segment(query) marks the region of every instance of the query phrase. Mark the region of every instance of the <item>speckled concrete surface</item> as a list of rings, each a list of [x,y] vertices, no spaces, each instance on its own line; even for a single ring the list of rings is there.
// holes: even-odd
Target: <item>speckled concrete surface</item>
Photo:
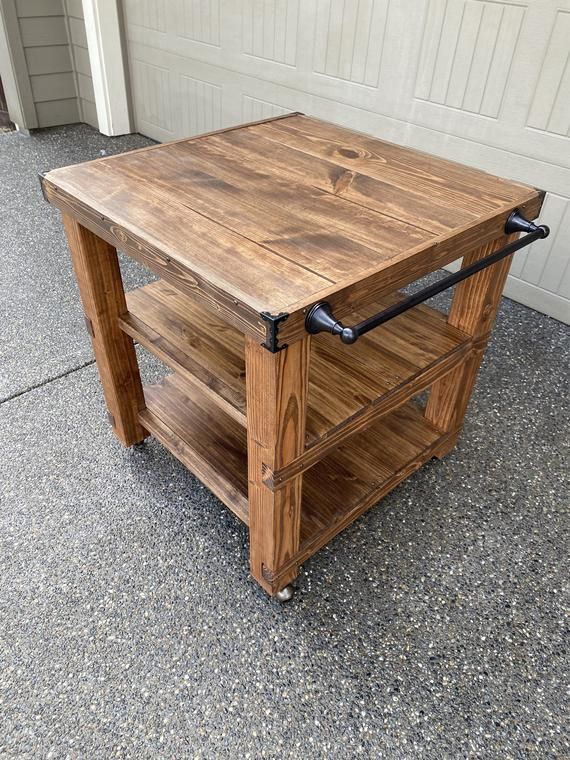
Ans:
[[[90,360],[80,319],[65,324],[68,344],[61,347],[69,373],[0,405],[0,757],[34,758],[355,758],[563,758],[570,754],[567,726],[569,432],[568,327],[505,300],[460,444],[444,461],[428,464],[304,566],[294,602],[283,607],[269,601],[247,577],[247,531],[175,460],[154,441],[124,451],[109,432],[94,365],[73,371],[73,364]],[[40,350],[14,364],[30,380],[49,377]],[[66,255],[54,221],[52,261],[64,261]],[[57,292],[46,307],[45,321],[60,319]],[[154,361],[142,358],[146,377],[160,371]],[[32,302],[38,289],[30,282],[28,299]],[[54,342],[57,328],[44,328]],[[54,278],[53,287],[71,287]],[[27,255],[36,253],[33,238]]]
[[[0,134],[0,177],[2,222],[0,230],[0,316],[2,327],[0,333],[0,401],[91,360],[90,342],[83,337],[83,315],[80,307],[70,259],[65,248],[63,231],[59,212],[43,200],[37,173],[61,166],[98,157],[102,151],[111,154],[142,146],[152,142],[138,135],[115,138],[106,138],[86,124],[35,132],[31,137],[15,132]],[[126,282],[134,286],[147,276],[135,264],[128,263],[124,269]]]

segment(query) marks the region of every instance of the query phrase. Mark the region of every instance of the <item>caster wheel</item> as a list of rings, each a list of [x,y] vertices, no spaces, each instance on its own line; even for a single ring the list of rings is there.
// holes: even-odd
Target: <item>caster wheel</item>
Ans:
[[[295,591],[292,585],[288,585],[278,592],[275,597],[279,602],[284,603],[290,601],[294,597]]]

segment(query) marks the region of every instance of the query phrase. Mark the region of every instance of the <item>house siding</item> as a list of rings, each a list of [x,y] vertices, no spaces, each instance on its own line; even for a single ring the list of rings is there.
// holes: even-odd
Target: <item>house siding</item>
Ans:
[[[15,0],[14,5],[19,41],[23,50],[36,118],[33,126],[47,127],[83,121],[97,127],[97,119],[81,0]]]
[[[16,10],[20,35],[25,55],[33,98],[39,128],[80,121],[80,112],[67,29],[67,22],[62,0],[16,0]]]

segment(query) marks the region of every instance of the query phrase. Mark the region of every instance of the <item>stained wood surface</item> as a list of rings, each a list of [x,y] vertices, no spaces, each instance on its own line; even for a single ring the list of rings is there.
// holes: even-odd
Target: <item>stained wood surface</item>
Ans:
[[[140,422],[187,467],[244,522],[248,523],[246,434],[243,427],[230,417],[221,413],[214,403],[174,375],[166,378],[162,383],[145,387],[146,408],[139,413]]]
[[[118,318],[127,311],[121,275],[116,250],[72,219],[64,216],[64,226],[86,318],[108,411],[115,434],[124,445],[129,446],[142,440],[148,435],[138,420],[138,413],[144,406],[143,394],[137,360],[132,339],[119,329]]]
[[[268,592],[274,594],[293,580],[297,573],[297,566],[289,563],[299,550],[303,477],[300,473],[290,479],[282,489],[275,491],[264,482],[265,468],[278,469],[285,466],[301,454],[304,448],[311,336],[277,353],[270,353],[254,339],[246,337],[245,354],[246,366],[248,481],[249,526],[250,538],[250,567],[252,575]],[[281,569],[286,563],[290,568],[285,576]]]
[[[122,329],[173,369],[190,384],[197,386],[245,428],[246,418],[244,338],[241,333],[221,319],[218,314],[197,305],[167,283],[159,281],[127,293],[128,312],[119,320]]]
[[[505,283],[513,256],[509,256],[463,281],[456,287],[448,318],[449,323],[471,336],[475,348],[468,361],[458,367],[433,385],[426,409],[426,418],[439,429],[446,432],[455,431],[461,427],[496,316]],[[494,242],[475,249],[462,260],[462,268],[466,267],[487,256],[516,239],[517,235],[503,235]]]
[[[250,502],[254,510],[263,504],[270,514],[262,512],[258,525],[265,531],[262,545],[254,543],[254,557],[281,557],[281,566],[268,567],[265,576],[261,571],[259,580],[270,593],[283,586],[295,575],[297,566],[326,543],[446,445],[449,437],[436,430],[413,404],[405,404],[341,446],[303,475],[303,495],[300,510],[298,501],[291,502],[291,494],[283,490],[273,493],[257,481],[256,488],[264,488],[262,501],[252,496],[250,480]],[[148,408],[140,413],[141,422],[242,520],[251,526],[252,515],[248,511],[248,481],[245,431],[236,421],[216,408],[209,399],[196,392],[174,375],[158,385],[147,387],[145,393]],[[279,520],[284,518],[299,531],[296,549],[287,532],[282,535]],[[264,440],[274,436],[276,429],[272,422],[264,431],[265,423],[259,419]],[[299,432],[297,428],[291,437],[286,433],[288,444],[299,445]]]
[[[537,217],[543,194],[531,188],[300,115],[275,120],[123,154],[49,172],[42,183],[47,198],[84,225],[144,263],[188,295],[216,307],[224,320],[256,338],[265,332],[260,311],[290,313],[281,331],[284,340],[299,340],[303,335],[304,312],[309,305],[326,296],[341,316],[499,236],[510,210],[520,206],[530,218]]]
[[[420,409],[409,402],[379,420],[372,426],[335,450],[304,474],[303,504],[301,527],[301,553],[303,558],[312,554],[357,517],[373,505],[399,482],[421,466],[433,453],[442,440],[442,436],[423,416]]]
[[[329,335],[314,336],[312,343],[305,444],[308,448],[301,461],[270,474],[276,484],[310,466],[335,446],[344,435],[358,431],[380,414],[387,413],[461,362],[471,348],[471,342],[465,333],[448,324],[444,315],[424,304],[403,314],[348,347]],[[188,382],[198,387],[241,424],[246,424],[244,339],[239,331],[225,323],[217,312],[200,307],[166,283],[157,281],[127,294],[128,312],[119,322],[127,333],[166,363]],[[374,309],[384,308],[402,296],[397,293],[374,302]],[[364,315],[359,311],[350,316],[356,321]]]

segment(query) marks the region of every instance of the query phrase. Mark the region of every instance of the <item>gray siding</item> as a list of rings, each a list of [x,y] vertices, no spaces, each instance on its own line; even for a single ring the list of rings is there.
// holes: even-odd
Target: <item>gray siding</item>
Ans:
[[[23,50],[27,75],[36,117],[32,126],[45,127],[84,121],[94,126],[98,126],[81,0],[8,0],[14,9],[14,31]]]
[[[62,0],[16,0],[16,9],[21,40],[24,50],[36,113],[39,128],[80,121],[80,112],[67,29],[67,24]]]

